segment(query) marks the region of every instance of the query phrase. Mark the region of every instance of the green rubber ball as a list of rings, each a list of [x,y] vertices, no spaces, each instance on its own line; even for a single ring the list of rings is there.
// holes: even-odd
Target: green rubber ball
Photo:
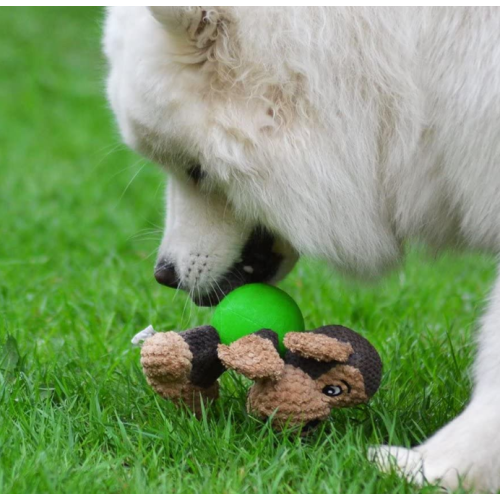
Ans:
[[[285,292],[273,286],[262,284],[250,284],[239,287],[227,295],[216,308],[212,318],[211,325],[216,329],[223,344],[229,344],[245,336],[262,329],[270,329],[277,333],[279,338],[279,350],[282,355],[285,351],[283,340],[285,334],[292,331],[304,331],[304,320],[301,312],[295,301]]]

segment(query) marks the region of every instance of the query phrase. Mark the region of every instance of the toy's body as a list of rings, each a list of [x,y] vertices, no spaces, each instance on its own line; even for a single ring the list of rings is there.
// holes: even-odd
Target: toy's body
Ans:
[[[211,326],[203,326],[180,333],[172,332],[158,333],[147,339],[142,347],[141,362],[149,383],[162,397],[186,403],[195,413],[199,412],[201,400],[215,399],[218,395],[218,378],[227,369],[232,369],[255,381],[248,394],[247,405],[249,412],[264,420],[273,415],[273,426],[280,428],[288,424],[304,424],[311,426],[328,417],[332,408],[351,406],[365,402],[377,391],[380,382],[382,365],[378,354],[368,341],[351,330],[341,326],[325,326],[312,331],[287,333],[283,339],[287,349],[283,358],[279,356],[277,334],[271,330],[261,330],[237,340],[229,345],[222,344],[217,331]]]
[[[203,326],[183,332],[160,332],[145,340],[141,352],[141,363],[148,382],[155,391],[163,397],[178,402],[183,401],[198,414],[201,400],[210,400],[218,397],[218,378],[226,370],[217,356],[217,350],[220,340],[217,332],[210,326]]]
[[[150,327],[137,335],[133,342],[146,339],[142,348],[141,362],[148,381],[155,391],[165,398],[184,403],[196,413],[200,412],[201,402],[218,398],[218,379],[226,369],[234,370],[255,382],[248,393],[247,406],[249,412],[262,419],[273,417],[272,423],[277,429],[289,424],[305,424],[310,427],[328,417],[332,408],[351,406],[366,402],[377,391],[381,378],[382,364],[377,352],[368,341],[350,329],[340,326],[324,326],[311,331],[304,331],[304,321],[298,306],[288,294],[269,285],[254,284],[241,287],[223,299],[213,317],[212,326],[203,326],[178,333],[173,331],[157,333]]]

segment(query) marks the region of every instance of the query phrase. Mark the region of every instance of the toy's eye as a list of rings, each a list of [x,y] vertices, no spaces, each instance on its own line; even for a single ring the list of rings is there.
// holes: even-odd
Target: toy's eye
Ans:
[[[189,168],[187,172],[188,177],[196,184],[197,184],[206,177],[206,172],[202,170],[202,169],[201,165],[197,164]]]
[[[341,395],[343,391],[342,387],[334,385],[328,385],[323,388],[322,392],[326,395],[330,397],[335,397]]]

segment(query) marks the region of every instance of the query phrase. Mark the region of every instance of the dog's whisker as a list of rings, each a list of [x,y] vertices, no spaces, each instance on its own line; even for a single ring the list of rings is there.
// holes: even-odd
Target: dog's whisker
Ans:
[[[157,253],[157,252],[156,248],[152,250],[144,259],[145,260],[149,260],[153,255]]]
[[[190,301],[190,297],[188,294],[185,299],[185,300],[181,316],[181,324],[183,325],[187,324],[184,321],[184,320],[186,309],[187,306]],[[179,290],[181,283],[179,283],[177,290]]]
[[[105,145],[100,148],[93,153],[96,154],[107,154],[114,151],[118,149],[126,149],[126,147],[122,142],[118,141],[116,141],[116,142]]]
[[[214,294],[217,296],[216,291],[211,283],[210,282],[209,286],[213,294]],[[209,294],[208,297],[210,307],[212,307],[212,301],[211,296],[212,294]]]
[[[133,241],[140,242],[144,242],[153,241],[157,243],[161,240],[158,238],[143,238],[137,237],[133,239],[135,240]],[[153,252],[154,253],[156,252],[156,248]],[[131,239],[127,240],[130,241],[130,240]]]
[[[157,196],[160,189],[163,188],[164,190],[165,186],[164,182],[160,182],[156,188],[154,193],[153,197],[155,200]]]
[[[127,147],[123,144],[119,142],[114,143],[116,144],[110,144],[99,149],[95,154],[99,154],[104,153],[100,160],[93,166],[92,171],[93,172],[99,168],[106,158],[115,153],[119,151],[126,151]]]
[[[216,288],[215,288],[213,283],[210,283],[210,287],[215,296],[217,300],[217,302],[219,302],[221,298],[219,296],[217,292]],[[212,301],[210,296],[209,299],[210,307],[212,307]],[[215,284],[217,285],[216,281]]]
[[[228,272],[224,278],[228,283],[231,289],[234,288],[235,283],[234,282],[229,279],[231,278],[236,278],[236,283],[239,285],[246,283],[247,281],[246,277],[238,270],[237,269],[233,269]]]
[[[240,270],[236,268],[230,270],[230,276],[238,278],[242,280],[242,281],[246,281],[246,278]]]
[[[155,223],[154,221],[146,220],[145,222],[151,225],[152,227],[157,229],[158,231],[163,232],[164,230],[165,229],[161,226]]]
[[[114,173],[107,179],[107,183],[109,183],[118,176],[123,173],[136,167],[142,160],[137,160],[137,161],[130,165]]]
[[[180,282],[180,280],[175,289],[175,291],[174,295],[173,300],[177,300],[176,299],[178,295],[180,290],[182,290]]]
[[[213,282],[218,289],[221,295],[219,296],[216,289],[215,292],[216,296],[219,301],[225,296],[225,294],[217,281],[215,281]]]
[[[134,235],[130,237],[132,238],[136,236],[148,234],[160,234],[163,232],[159,229],[153,228],[145,228],[139,231]]]
[[[143,164],[137,171],[130,180],[124,189],[121,195],[118,200],[117,205],[120,203],[129,188],[133,182],[142,171],[147,165],[147,164],[148,163],[143,160]],[[134,166],[140,163],[141,161],[142,160],[138,160]]]

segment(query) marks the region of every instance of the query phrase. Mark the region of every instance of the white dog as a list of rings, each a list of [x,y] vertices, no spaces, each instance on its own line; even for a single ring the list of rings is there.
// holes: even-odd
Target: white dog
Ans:
[[[463,8],[305,8],[155,7],[148,8],[113,8],[108,12],[104,45],[110,65],[108,95],[126,143],[171,171],[165,236],[160,249],[155,277],[162,283],[187,289],[198,303],[210,303],[243,282],[277,280],[289,271],[300,254],[323,258],[343,270],[366,276],[378,275],[400,261],[404,241],[420,239],[437,248],[452,246],[500,251],[500,9]],[[500,489],[500,282],[495,288],[481,328],[473,397],[465,412],[415,450],[381,447],[375,454],[379,464],[385,468],[394,458],[403,472],[454,488],[465,477],[465,484],[480,490]]]

